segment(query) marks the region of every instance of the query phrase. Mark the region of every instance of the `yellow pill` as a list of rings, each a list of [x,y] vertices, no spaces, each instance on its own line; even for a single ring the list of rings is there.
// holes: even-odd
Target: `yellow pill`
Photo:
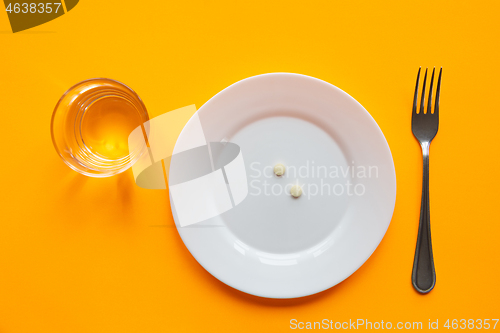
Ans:
[[[274,172],[276,176],[282,176],[285,172],[285,166],[283,164],[279,163],[274,166]]]
[[[295,185],[291,188],[290,192],[293,197],[297,198],[301,196],[302,192],[302,188],[299,185]]]

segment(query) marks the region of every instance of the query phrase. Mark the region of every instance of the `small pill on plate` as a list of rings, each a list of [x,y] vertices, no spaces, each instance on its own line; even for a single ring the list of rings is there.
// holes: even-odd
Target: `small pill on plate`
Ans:
[[[279,163],[274,166],[274,172],[276,176],[282,176],[285,172],[285,166],[283,164]]]
[[[294,185],[293,187],[292,185],[290,192],[293,197],[297,198],[301,196],[302,192],[302,188],[298,185]]]

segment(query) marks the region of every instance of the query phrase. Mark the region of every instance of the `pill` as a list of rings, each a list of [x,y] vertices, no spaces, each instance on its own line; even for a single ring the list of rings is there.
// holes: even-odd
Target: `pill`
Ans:
[[[283,164],[279,163],[274,166],[274,172],[276,176],[282,176],[285,172],[285,166]]]
[[[290,192],[293,197],[297,198],[301,196],[302,192],[302,188],[298,185],[294,185],[291,189]]]

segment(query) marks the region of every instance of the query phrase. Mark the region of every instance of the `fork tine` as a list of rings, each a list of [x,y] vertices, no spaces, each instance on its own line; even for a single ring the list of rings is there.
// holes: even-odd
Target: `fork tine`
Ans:
[[[430,85],[428,98],[427,113],[427,114],[431,114],[432,102],[432,95],[433,83],[435,70],[435,66],[433,69]]]
[[[418,94],[419,79],[420,77],[421,67],[419,67],[416,83],[414,96],[413,107],[413,111],[412,109],[413,114],[416,114],[417,110]]]
[[[441,67],[438,79],[436,94],[435,107],[434,114],[439,115],[439,109],[440,91],[441,83],[442,71],[442,67]]]
[[[420,109],[419,113],[422,114],[424,113],[424,110],[425,94],[426,80],[427,76],[427,67],[426,69],[423,84],[421,98]]]

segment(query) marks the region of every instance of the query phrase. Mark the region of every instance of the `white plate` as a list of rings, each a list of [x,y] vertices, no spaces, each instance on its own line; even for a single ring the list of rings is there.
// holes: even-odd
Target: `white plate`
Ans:
[[[206,270],[221,281],[234,288],[253,295],[272,298],[293,298],[318,293],[335,285],[347,278],[366,261],[381,241],[390,223],[395,203],[396,191],[396,178],[391,152],[379,127],[367,111],[355,100],[343,91],[324,81],[303,75],[284,73],[274,73],[247,78],[232,85],[217,94],[197,111],[207,142],[230,141],[240,146],[247,174],[249,192],[244,201],[221,215],[188,227],[180,227],[177,216],[173,210],[178,231],[189,251]],[[296,200],[288,195],[289,185],[299,182],[305,193]],[[284,177],[275,177],[270,168],[277,163],[282,163],[288,167]],[[188,139],[183,131],[175,145],[180,145]]]

